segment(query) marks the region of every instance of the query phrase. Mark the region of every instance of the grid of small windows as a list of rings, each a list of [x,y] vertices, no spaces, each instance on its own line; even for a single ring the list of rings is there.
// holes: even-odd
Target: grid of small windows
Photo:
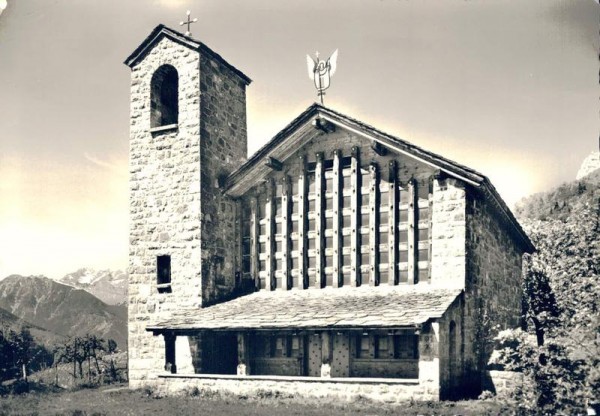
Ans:
[[[416,222],[417,226],[416,240],[417,250],[417,270],[418,276],[417,280],[420,282],[425,282],[429,281],[430,259],[430,211],[429,202],[430,188],[429,183],[422,182],[417,185],[417,211],[416,209],[417,218]]]
[[[303,256],[301,248],[303,226],[302,215],[304,211],[304,202],[300,191],[304,183],[304,178],[293,178],[291,182],[290,210],[291,214],[290,228],[288,234],[289,238],[290,264],[290,271],[292,283],[292,287],[299,288],[303,288],[304,283],[302,273],[302,268]]]
[[[283,287],[285,277],[284,264],[284,240],[286,237],[283,232],[284,228],[283,222],[285,217],[284,214],[283,199],[284,185],[281,183],[277,183],[275,187],[273,200],[274,230],[272,234],[274,237],[274,243],[273,247],[274,251],[273,274],[273,280],[272,284],[273,288],[279,289]]]
[[[242,241],[242,273],[244,279],[252,279],[253,242],[252,232],[254,223],[253,224],[252,207],[247,204],[243,204],[242,209],[242,231],[241,235]]]
[[[341,221],[340,225],[341,235],[341,260],[340,264],[341,270],[341,286],[351,285],[351,254],[352,246],[351,242],[352,238],[352,196],[353,192],[351,175],[352,171],[348,165],[351,164],[347,160],[341,171],[342,176],[341,181],[341,200],[340,209]]]
[[[270,215],[267,215],[267,202],[266,198],[259,198],[257,201],[257,215],[259,224],[258,241],[258,246],[259,268],[258,272],[259,280],[259,289],[265,289],[266,287],[267,277],[270,270],[270,250],[269,245],[270,241],[268,233],[270,229],[269,219],[270,221]]]
[[[317,216],[316,209],[317,205],[316,176],[314,170],[308,172],[306,176],[308,189],[307,196],[307,210],[306,214],[307,222],[307,228],[306,232],[307,236],[307,248],[306,246],[308,260],[307,265],[307,270],[308,284],[311,288],[316,286],[317,262],[316,237],[317,239]]]
[[[334,278],[334,246],[333,242],[334,238],[334,221],[338,220],[338,218],[334,218],[334,188],[336,185],[334,182],[333,166],[330,168],[325,170],[324,175],[324,228],[323,232],[324,236],[323,242],[324,260],[324,264],[325,286],[333,287]]]
[[[415,181],[411,184],[392,181],[385,175],[379,175],[371,166],[359,167],[357,172],[351,168],[350,158],[342,158],[337,172],[333,170],[334,163],[329,160],[321,161],[320,171],[316,172],[316,163],[310,163],[304,176],[291,176],[288,189],[279,182],[272,182],[270,203],[266,192],[258,199],[256,227],[251,219],[245,218],[242,223],[242,266],[244,275],[252,272],[252,256],[258,254],[257,266],[260,288],[266,288],[270,276],[272,288],[296,288],[351,285],[354,277],[353,259],[356,255],[356,284],[366,284],[375,276],[378,284],[407,284],[429,281],[431,248],[430,238],[430,184],[426,181]],[[251,246],[254,229],[258,239],[257,247]],[[284,189],[289,191],[284,199]],[[356,212],[352,209],[356,200]]]
[[[408,188],[400,186],[398,188],[399,195],[398,228],[398,267],[399,283],[407,283],[409,279],[408,265],[409,253],[409,223],[408,223],[410,203],[410,194]]]
[[[419,358],[418,343],[418,335],[412,334],[384,335],[373,335],[363,334],[356,336],[355,341],[356,342],[355,353],[356,358],[415,360]]]

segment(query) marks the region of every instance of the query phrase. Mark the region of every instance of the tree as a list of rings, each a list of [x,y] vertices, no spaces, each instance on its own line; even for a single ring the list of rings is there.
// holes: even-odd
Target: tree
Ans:
[[[521,371],[529,381],[530,393],[520,392],[520,399],[532,411],[555,413],[584,413],[586,403],[600,396],[600,320],[599,316],[600,288],[599,278],[600,272],[600,185],[588,182],[584,185],[576,184],[564,185],[552,193],[533,198],[534,203],[524,207],[523,211],[534,219],[520,219],[538,250],[526,263],[526,273],[524,283],[524,321],[531,337],[525,332],[499,335],[500,350],[494,359],[508,368]]]
[[[107,345],[108,353],[111,354],[115,353],[117,350],[117,344],[115,340],[113,339],[109,339],[107,343]]]

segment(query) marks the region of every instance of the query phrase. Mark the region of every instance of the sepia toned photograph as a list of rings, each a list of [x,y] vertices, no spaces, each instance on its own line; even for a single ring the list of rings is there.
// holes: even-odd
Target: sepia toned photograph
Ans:
[[[0,415],[172,415],[600,415],[600,6],[597,0],[290,0],[0,0]]]

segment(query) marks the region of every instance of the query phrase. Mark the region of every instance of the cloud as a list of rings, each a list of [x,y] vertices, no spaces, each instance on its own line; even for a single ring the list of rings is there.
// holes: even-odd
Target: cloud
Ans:
[[[84,155],[85,159],[100,167],[105,168],[111,170],[118,170],[118,167],[110,162],[104,161],[98,158],[93,155],[88,154],[87,152],[84,152]]]

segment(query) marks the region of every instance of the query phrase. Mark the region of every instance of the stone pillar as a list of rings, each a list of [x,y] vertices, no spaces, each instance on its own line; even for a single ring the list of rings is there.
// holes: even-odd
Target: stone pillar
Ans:
[[[250,356],[249,351],[249,333],[238,333],[237,336],[238,351],[238,355],[237,376],[246,376],[251,374],[249,359]]]
[[[439,343],[439,322],[434,322],[429,325],[424,325],[419,334],[419,351],[418,376],[420,386],[424,387],[427,392],[439,398],[440,382],[440,366]]]
[[[321,332],[321,341],[322,345],[321,354],[322,359],[321,370],[321,378],[331,378],[332,348],[332,337],[330,332]]]

